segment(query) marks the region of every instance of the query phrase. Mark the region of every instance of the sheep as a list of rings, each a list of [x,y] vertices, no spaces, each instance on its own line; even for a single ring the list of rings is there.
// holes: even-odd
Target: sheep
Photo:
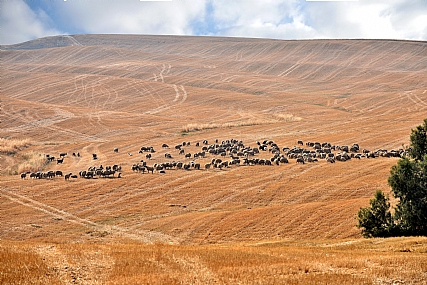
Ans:
[[[151,170],[152,175],[153,173],[154,175],[154,167],[149,166],[145,166],[145,167],[147,171],[148,174]]]
[[[26,173],[21,173],[21,176],[20,174],[21,179],[25,179],[26,177]]]
[[[61,159],[57,159],[57,164],[62,164],[64,160],[63,156]]]
[[[303,158],[301,157],[299,157],[296,159],[296,163],[299,163],[304,164],[305,163]]]
[[[64,176],[65,180],[69,180],[69,179],[72,174],[73,173],[68,173],[70,174],[67,174]]]

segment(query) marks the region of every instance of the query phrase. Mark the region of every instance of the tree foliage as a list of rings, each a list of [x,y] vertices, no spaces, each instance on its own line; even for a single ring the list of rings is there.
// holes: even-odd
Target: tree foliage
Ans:
[[[390,226],[392,222],[392,216],[389,210],[390,207],[389,198],[385,196],[381,190],[377,190],[374,198],[370,200],[370,207],[365,208],[361,208],[358,214],[359,222],[358,227],[362,228],[362,235],[365,237],[369,237],[388,236],[390,231]]]
[[[427,118],[425,119],[424,120],[424,124],[416,127],[416,129],[413,129],[411,134],[410,137],[411,146],[409,149],[409,154],[414,160],[419,161],[423,160],[423,156],[427,153]]]
[[[427,119],[425,119],[424,124],[412,130],[410,137],[410,146],[408,150],[409,157],[405,157],[399,160],[398,163],[391,168],[388,183],[391,188],[393,196],[398,200],[393,216],[389,212],[390,205],[387,199],[381,191],[377,191],[375,198],[370,201],[371,207],[361,208],[358,213],[359,221],[358,227],[362,229],[363,236],[368,237],[383,237],[393,235],[422,235],[427,236]]]
[[[394,217],[394,221],[400,229],[401,233],[405,235],[427,235],[427,154],[424,156],[422,161],[410,160],[407,158],[401,159],[396,165],[392,167],[390,176],[388,182],[392,189],[394,197],[400,200],[396,207]]]

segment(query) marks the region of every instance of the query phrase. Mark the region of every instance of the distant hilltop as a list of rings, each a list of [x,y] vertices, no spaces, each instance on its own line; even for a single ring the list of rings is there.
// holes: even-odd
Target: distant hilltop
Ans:
[[[56,48],[74,46],[112,46],[120,48],[125,48],[138,49],[143,45],[152,45],[165,44],[167,45],[180,43],[195,43],[199,42],[220,43],[256,43],[275,42],[279,43],[292,42],[305,42],[309,41],[314,42],[352,42],[356,41],[373,42],[400,42],[425,44],[427,41],[391,40],[393,39],[323,39],[301,40],[280,40],[274,39],[252,38],[220,37],[196,36],[159,35],[142,35],[120,34],[84,34],[82,35],[62,35],[45,37],[32,40],[21,43],[9,45],[0,45],[0,50],[31,50],[47,48]]]

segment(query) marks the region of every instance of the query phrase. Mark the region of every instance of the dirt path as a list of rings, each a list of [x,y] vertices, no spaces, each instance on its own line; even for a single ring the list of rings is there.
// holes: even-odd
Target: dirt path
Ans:
[[[205,265],[203,263],[198,256],[191,257],[189,256],[183,257],[179,257],[173,256],[174,261],[182,268],[184,272],[186,272],[185,276],[182,276],[181,284],[195,284],[193,285],[201,284],[199,285],[208,284],[219,284],[221,283],[217,276]]]
[[[56,219],[59,219],[90,228],[100,232],[104,232],[118,236],[144,242],[144,243],[151,244],[156,242],[174,244],[179,243],[176,239],[163,233],[139,230],[138,231],[132,230],[132,233],[127,229],[115,226],[105,225],[98,224],[92,221],[77,216],[62,210],[53,207],[37,201],[25,196],[7,190],[3,188],[0,188],[1,196],[14,202],[22,205],[45,213],[52,216]]]
[[[109,274],[114,265],[114,262],[110,256],[104,252],[100,252],[95,250],[86,251],[78,257],[78,260],[73,260],[67,257],[66,253],[62,252],[56,245],[39,245],[33,249],[40,256],[53,272],[54,275],[66,285],[85,284],[89,285],[96,284],[106,284],[108,279]]]

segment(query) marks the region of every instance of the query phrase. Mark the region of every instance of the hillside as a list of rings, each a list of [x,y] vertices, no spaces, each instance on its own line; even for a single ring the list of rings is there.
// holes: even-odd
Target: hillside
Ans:
[[[76,173],[91,166],[119,164],[122,168],[122,179],[22,179],[12,174],[22,162],[19,155],[3,160],[0,180],[3,198],[1,202],[2,238],[87,239],[87,227],[97,230],[105,227],[111,236],[132,233],[136,239],[147,239],[147,233],[152,232],[157,237],[187,243],[223,242],[289,238],[338,238],[359,237],[355,216],[359,207],[364,206],[377,189],[388,190],[387,179],[390,166],[395,164],[397,158],[357,159],[329,164],[322,160],[314,163],[298,164],[294,160],[278,166],[241,166],[204,170],[167,170],[165,175],[134,173],[130,167],[144,158],[150,165],[171,160],[190,161],[172,147],[182,142],[192,142],[185,152],[198,152],[195,142],[236,139],[254,148],[257,141],[272,140],[281,148],[297,146],[297,141],[326,142],[339,146],[357,144],[367,150],[398,149],[408,142],[410,130],[425,118],[427,106],[427,46],[425,42],[374,40],[328,40],[282,41],[275,40],[195,37],[103,35],[76,35],[41,39],[14,46],[1,47],[2,111],[0,137],[10,139],[29,139],[32,145],[18,153],[33,152],[58,156],[62,152],[68,153],[63,164],[49,163],[42,169]],[[156,151],[150,160],[138,152],[141,146],[153,146]],[[210,154],[199,160],[202,166],[217,156]],[[258,154],[259,158],[271,158],[269,151]],[[174,159],[166,159],[164,153],[170,153]],[[165,143],[171,146],[168,150],[160,146]],[[92,153],[97,153],[98,160],[93,160]]]
[[[105,284],[198,284],[306,283],[357,284],[393,284],[401,281],[410,284],[425,284],[425,238],[364,241],[356,224],[357,211],[368,204],[376,190],[389,191],[387,180],[390,168],[399,158],[391,156],[408,143],[411,129],[420,124],[427,114],[427,42],[380,40],[314,40],[286,41],[259,39],[169,36],[107,35],[73,35],[44,38],[11,46],[0,46],[1,63],[0,124],[0,261],[0,281],[17,280],[31,267],[35,271],[22,285],[35,281],[52,284]],[[142,165],[142,160],[148,165],[178,162],[189,165],[188,171],[174,167],[152,173],[131,170]],[[120,170],[103,178],[100,171],[94,178],[81,178],[79,172],[102,166],[121,166]],[[29,178],[36,171],[71,173],[78,177]],[[353,159],[338,161],[339,148],[355,144],[361,147],[347,152]],[[327,150],[335,154],[336,163],[329,163],[319,155]],[[305,163],[298,163],[289,150],[298,151]],[[271,162],[275,152],[289,161]],[[231,160],[230,153],[241,163],[223,165]],[[205,157],[193,157],[206,146]],[[56,161],[66,152],[62,164]],[[315,152],[317,161],[308,161]],[[55,159],[47,163],[46,154]],[[27,171],[23,180],[19,174]],[[317,151],[313,142],[320,143]]]

